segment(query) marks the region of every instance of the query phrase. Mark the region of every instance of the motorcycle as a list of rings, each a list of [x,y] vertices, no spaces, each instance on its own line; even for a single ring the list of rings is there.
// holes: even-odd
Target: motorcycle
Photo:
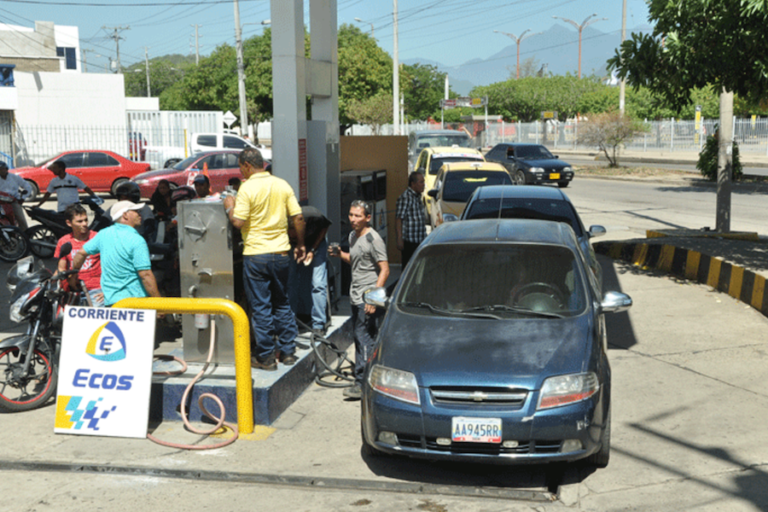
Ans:
[[[16,220],[12,205],[12,203],[17,200],[12,196],[4,192],[0,192],[0,260],[7,262],[14,262],[26,254],[29,246],[27,238],[22,231],[16,224]]]
[[[85,305],[90,303],[86,293],[67,291],[61,286],[61,282],[78,271],[71,270],[54,274],[43,266],[42,262],[29,256],[22,259],[9,271],[6,284],[12,293],[9,319],[17,323],[27,322],[26,333],[0,340],[0,410],[11,412],[27,411],[44,406],[56,391],[64,309],[66,305]],[[71,243],[62,245],[62,258],[71,252]]]
[[[31,252],[39,258],[45,259],[53,256],[58,240],[71,232],[71,228],[67,225],[65,216],[61,213],[34,206],[24,208],[28,216],[40,224],[30,227],[25,233],[28,239]],[[90,226],[90,230],[97,231],[109,226],[112,222],[100,205],[104,202],[101,198],[97,200],[90,196],[80,200],[95,214]]]

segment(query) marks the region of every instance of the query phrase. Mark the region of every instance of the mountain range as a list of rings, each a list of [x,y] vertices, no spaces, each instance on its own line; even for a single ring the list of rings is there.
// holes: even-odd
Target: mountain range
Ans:
[[[498,36],[500,45],[509,42],[496,53],[485,59],[473,59],[457,66],[447,66],[439,62],[416,58],[402,60],[406,64],[412,65],[416,63],[435,66],[439,71],[447,73],[451,89],[461,95],[468,95],[473,87],[504,81],[515,75],[517,49],[515,42],[499,32]],[[532,58],[536,61],[537,71],[545,65],[547,72],[556,75],[563,75],[569,72],[575,76],[578,72],[578,34],[576,30],[560,24],[554,24],[544,32],[528,36],[522,41],[520,59],[521,67],[526,60]],[[596,75],[602,77],[606,76],[606,61],[613,56],[621,41],[620,31],[604,32],[589,26],[582,31],[582,76]],[[627,30],[627,38],[633,31],[646,33],[652,30],[651,26],[644,25]]]

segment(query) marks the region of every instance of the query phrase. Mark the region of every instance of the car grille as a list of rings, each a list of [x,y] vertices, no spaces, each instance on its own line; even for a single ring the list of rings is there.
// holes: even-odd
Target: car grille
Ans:
[[[444,404],[449,405],[462,404],[483,406],[483,405],[507,407],[516,409],[522,407],[528,395],[528,391],[524,389],[491,388],[431,387],[430,391],[434,404]]]
[[[426,438],[426,448],[430,450],[456,454],[485,454],[490,455],[513,454],[544,454],[557,453],[560,451],[561,441],[521,441],[517,447],[504,447],[500,444],[477,443],[455,442],[447,446],[437,444],[436,438]]]

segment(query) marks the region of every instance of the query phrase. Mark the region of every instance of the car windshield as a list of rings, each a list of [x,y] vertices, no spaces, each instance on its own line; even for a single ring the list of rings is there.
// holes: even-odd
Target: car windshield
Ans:
[[[514,154],[517,158],[526,159],[554,159],[554,157],[547,148],[541,145],[533,145],[529,146],[517,146],[514,150]]]
[[[172,166],[172,169],[183,171],[189,167],[195,162],[200,159],[200,154],[194,155],[187,158],[179,162]]]
[[[459,147],[470,147],[471,140],[467,135],[463,134],[448,135],[436,134],[419,136],[416,141],[418,149],[422,149],[432,147],[450,147],[455,145]]]
[[[483,159],[481,155],[475,155],[465,154],[463,155],[458,155],[451,157],[433,157],[430,162],[429,174],[436,175],[443,164],[448,163],[454,162],[473,161],[482,161]]]
[[[42,167],[60,157],[61,155],[62,154],[57,154],[57,155],[50,157],[46,158],[39,163],[35,165],[38,167]]]
[[[460,315],[475,312],[486,312],[485,317],[540,317],[555,318],[580,314],[586,306],[586,293],[576,255],[566,247],[549,245],[503,243],[448,244],[425,247],[409,265],[406,280],[396,299],[397,305],[420,314],[453,314]]]
[[[512,184],[510,176],[505,172],[498,172],[473,170],[471,171],[455,171],[447,173],[443,187],[442,200],[449,202],[467,202],[469,198],[476,189],[481,186]]]
[[[476,200],[472,202],[464,215],[463,220],[476,219],[499,218],[524,219],[536,219],[562,222],[570,225],[578,237],[582,237],[584,233],[573,206],[567,201],[561,200],[538,198],[503,198],[503,204],[499,197]]]

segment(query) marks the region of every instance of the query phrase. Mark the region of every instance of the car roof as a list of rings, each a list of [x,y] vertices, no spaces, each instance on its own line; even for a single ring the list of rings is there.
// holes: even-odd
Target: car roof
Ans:
[[[441,165],[441,170],[443,170],[447,173],[458,171],[492,171],[509,173],[502,165],[497,163],[480,161],[477,161],[448,162]]]
[[[490,185],[477,188],[477,199],[488,199],[504,197],[505,198],[522,198],[545,199],[556,199],[570,201],[568,197],[561,190],[557,188],[546,186],[530,186],[508,185]]]
[[[578,251],[578,243],[571,227],[565,223],[541,220],[519,219],[479,219],[448,222],[443,224],[432,232],[423,243],[425,246],[441,244],[465,243],[511,242],[560,245],[568,247],[574,251]]]
[[[534,146],[536,147],[543,146],[542,144],[530,143],[500,143],[495,146],[496,147],[529,147]]]
[[[426,151],[432,154],[433,157],[437,157],[444,153],[444,154],[452,156],[464,154],[483,157],[482,153],[476,149],[456,146],[436,146],[422,149],[422,151]]]

